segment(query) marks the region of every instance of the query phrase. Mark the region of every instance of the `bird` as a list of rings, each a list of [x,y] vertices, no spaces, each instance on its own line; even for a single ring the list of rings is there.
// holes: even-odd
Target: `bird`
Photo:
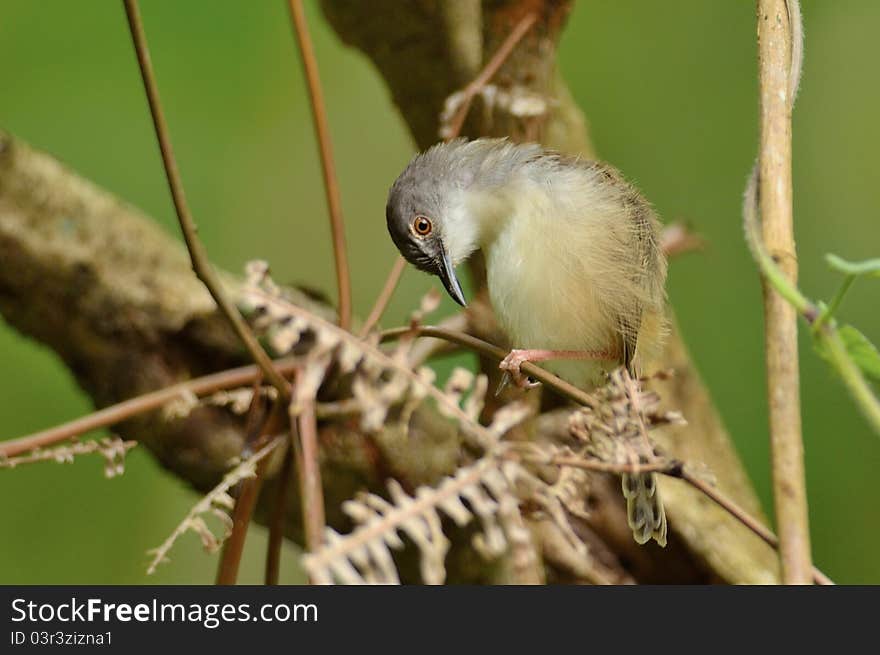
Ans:
[[[453,300],[466,307],[466,300],[455,268],[479,249],[485,258],[489,299],[499,324],[514,347],[499,365],[521,388],[535,385],[519,370],[523,362],[545,362],[548,369],[586,391],[597,386],[607,372],[621,365],[636,376],[658,355],[666,328],[666,259],[660,244],[660,223],[648,201],[617,169],[606,163],[565,155],[532,143],[517,143],[505,138],[457,139],[437,144],[414,157],[391,186],[386,207],[386,223],[393,242],[407,261],[420,270],[438,277]],[[636,542],[644,544],[653,538],[660,546],[666,543],[667,523],[654,472],[621,475],[629,525]]]

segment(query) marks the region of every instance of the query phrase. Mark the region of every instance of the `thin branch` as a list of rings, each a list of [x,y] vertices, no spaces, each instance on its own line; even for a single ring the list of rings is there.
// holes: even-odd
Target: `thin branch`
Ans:
[[[285,397],[289,397],[289,385],[273,367],[270,358],[260,345],[234,304],[227,298],[208,258],[207,253],[197,234],[197,229],[186,200],[181,179],[174,155],[167,125],[162,108],[137,0],[124,0],[130,30],[159,145],[166,174],[178,219],[191,260],[194,272],[204,284],[222,312],[228,320],[255,362],[260,366],[269,382]]]
[[[267,459],[262,459],[256,467],[256,475],[241,481],[239,494],[236,500],[232,516],[232,528],[228,538],[224,542],[217,573],[216,585],[232,585],[236,583],[245,541],[251,519],[262,485],[265,473]]]
[[[706,482],[689,471],[688,467],[678,460],[661,460],[645,463],[617,463],[569,455],[550,454],[546,455],[510,450],[503,454],[508,459],[542,465],[551,465],[569,467],[596,472],[614,473],[614,474],[655,472],[683,480],[712,500],[733,517],[773,548],[779,550],[779,541],[775,534],[714,486]],[[816,584],[825,585],[835,584],[817,568],[812,568],[812,575]],[[520,444],[511,443],[515,447]]]
[[[750,515],[746,511],[716,488],[690,473],[686,467],[680,467],[674,477],[678,477],[689,484],[712,500],[769,545],[778,550],[780,546],[778,537],[759,521]],[[833,581],[816,567],[811,566],[811,580],[820,585],[834,585]]]
[[[462,92],[462,101],[449,123],[445,139],[447,141],[457,138],[460,134],[474,97],[481,91],[497,72],[510,55],[515,47],[537,20],[537,14],[531,11],[521,19],[476,78],[469,83]],[[361,330],[360,335],[365,337],[381,318],[398,284],[406,266],[406,261],[402,256],[398,255],[367,320]]]
[[[473,351],[499,361],[505,358],[508,352],[499,347],[465,333],[431,326],[414,326],[386,330],[381,333],[381,341],[391,341],[407,334],[413,334],[417,336],[431,337],[455,343]],[[523,372],[533,378],[567,398],[579,404],[589,404],[591,398],[587,393],[546,370],[530,362],[525,362],[520,366]]]
[[[538,19],[536,12],[528,12],[515,26],[490,60],[476,77],[461,91],[462,95],[458,108],[448,123],[448,131],[445,135],[447,140],[454,139],[460,134],[474,98],[488,83],[508,58],[516,46]]]
[[[191,394],[200,397],[222,390],[239,387],[252,383],[262,375],[262,370],[255,365],[250,365],[223,371],[194,379],[161,389],[124,401],[55,427],[18,438],[0,442],[0,457],[11,457],[21,453],[44,447],[70,439],[88,432],[110,426],[140,414],[159,409],[177,398]],[[296,371],[297,361],[293,356],[274,360],[274,369],[283,375],[288,375]]]
[[[681,477],[673,474],[676,469],[682,467],[681,462],[661,460],[647,463],[624,463],[608,462],[597,459],[590,459],[573,455],[567,455],[553,454],[547,455],[511,450],[505,453],[505,457],[518,461],[542,465],[563,466],[597,472],[620,474],[634,474],[654,472]],[[530,442],[520,442],[526,446],[532,446]],[[520,445],[511,441],[512,446]]]
[[[791,150],[791,115],[796,85],[791,79],[793,69],[798,67],[800,12],[798,0],[758,0],[757,9],[761,119],[758,187],[763,243],[791,285],[798,275],[793,232]],[[787,584],[809,584],[812,579],[808,509],[804,468],[800,405],[797,330],[797,309],[769,283],[764,282],[765,342],[771,449],[775,507],[780,538],[780,554],[783,582]]]
[[[245,540],[264,479],[267,459],[263,459],[257,464],[254,476],[241,481],[238,494],[232,514],[232,526],[228,538],[224,541],[216,578],[216,585],[231,585],[236,583]],[[278,403],[273,404],[271,414],[267,415],[264,401],[259,392],[259,380],[254,380],[251,404],[247,415],[245,451],[249,453],[265,441],[270,431],[275,429],[277,421],[277,411]]]
[[[316,552],[322,545],[326,522],[319,459],[319,451],[315,405],[314,399],[309,399],[296,406],[292,402],[289,408],[291,424],[296,423],[299,443],[298,474],[303,512],[303,522],[305,534],[306,548],[311,552]]]
[[[281,547],[284,535],[284,520],[286,515],[288,488],[295,458],[294,448],[292,446],[285,455],[276,483],[276,492],[269,521],[269,534],[266,558],[264,579],[266,585],[277,585],[279,580]],[[291,434],[292,445],[296,440],[295,435]]]
[[[372,328],[376,325],[381,318],[394,293],[406,267],[407,263],[403,256],[398,255],[388,275],[380,293],[358,335],[362,338],[367,336]]]
[[[342,209],[324,100],[320,82],[317,64],[301,0],[289,0],[288,4],[310,96],[313,119],[320,151],[324,184],[330,218],[337,284],[339,309],[339,324],[344,329],[350,329],[352,312],[351,287]]]

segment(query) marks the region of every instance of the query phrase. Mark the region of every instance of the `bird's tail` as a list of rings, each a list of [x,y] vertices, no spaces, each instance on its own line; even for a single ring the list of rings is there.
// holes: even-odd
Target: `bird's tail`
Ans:
[[[667,530],[667,524],[665,512],[659,493],[657,485],[657,475],[653,473],[640,473],[638,474],[623,474],[622,479],[623,492],[627,502],[627,513],[628,523],[633,532],[634,540],[640,544],[645,544],[653,537],[660,546],[666,546]]]

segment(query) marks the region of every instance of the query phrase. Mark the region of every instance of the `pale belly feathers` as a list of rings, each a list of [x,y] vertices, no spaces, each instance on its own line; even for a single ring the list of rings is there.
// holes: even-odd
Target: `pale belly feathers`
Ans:
[[[614,280],[596,278],[602,275],[603,267],[588,265],[597,260],[592,250],[603,246],[573,233],[589,229],[589,220],[573,221],[560,218],[561,210],[552,200],[529,193],[530,210],[510,218],[484,249],[487,263],[488,286],[493,307],[514,348],[613,352],[615,356],[603,361],[550,361],[543,365],[575,384],[589,387],[597,382],[603,372],[616,366],[619,343],[615,320],[606,304],[600,302],[601,292],[614,284]],[[511,204],[515,207],[524,207],[521,200]]]

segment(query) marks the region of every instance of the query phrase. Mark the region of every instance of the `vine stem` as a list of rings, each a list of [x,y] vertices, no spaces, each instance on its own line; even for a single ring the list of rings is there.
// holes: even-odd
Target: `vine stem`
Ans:
[[[761,135],[758,163],[758,201],[760,209],[763,244],[786,280],[793,286],[798,275],[793,232],[791,144],[792,135],[791,114],[798,81],[792,82],[792,70],[799,67],[799,52],[800,14],[797,0],[757,0],[757,17]],[[779,535],[779,549],[783,582],[787,584],[808,584],[812,582],[812,569],[800,406],[797,331],[798,308],[777,291],[772,281],[764,280],[765,346],[774,499]]]
[[[297,412],[291,411],[291,421],[296,421],[300,445],[299,474],[303,511],[303,519],[306,547],[311,553],[319,549],[323,541],[325,525],[325,510],[319,462],[319,447],[315,404],[312,399],[302,404]]]
[[[237,495],[232,513],[232,526],[228,538],[224,541],[215,581],[217,585],[232,585],[236,583],[245,542],[253,513],[264,481],[268,461],[265,457],[256,464],[255,475],[239,482]],[[257,378],[252,385],[253,395],[246,419],[246,427],[245,452],[253,452],[269,441],[270,434],[277,429],[278,403],[273,403],[272,409],[267,411],[263,397],[258,393],[262,378]]]
[[[271,359],[261,346],[234,304],[228,299],[210,262],[205,249],[198,236],[197,228],[186,199],[162,107],[137,0],[124,0],[127,18],[158,142],[167,179],[177,216],[192,263],[193,270],[205,286],[254,360],[263,371],[266,378],[284,398],[289,397],[289,384],[273,367]]]
[[[288,4],[309,93],[314,124],[320,152],[323,179],[329,214],[334,256],[339,308],[339,325],[344,329],[350,329],[352,316],[352,298],[350,276],[341,200],[323,94],[314,50],[301,0],[289,0]]]
[[[273,501],[269,525],[269,534],[264,572],[264,584],[269,585],[277,585],[279,581],[281,549],[284,535],[284,521],[286,513],[287,499],[287,493],[295,457],[294,448],[287,448],[276,483],[276,492]],[[291,429],[291,441],[295,442],[296,437]]]

